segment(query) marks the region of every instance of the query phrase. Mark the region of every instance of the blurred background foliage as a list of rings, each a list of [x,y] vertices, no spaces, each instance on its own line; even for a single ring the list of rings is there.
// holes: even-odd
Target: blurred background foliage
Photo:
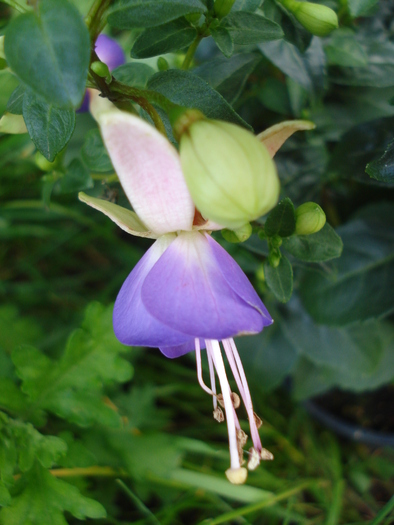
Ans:
[[[227,465],[226,429],[212,421],[209,401],[196,382],[192,355],[169,362],[155,349],[127,348],[116,341],[112,331],[112,304],[122,283],[151,242],[126,235],[105,217],[76,200],[79,190],[128,206],[104,149],[97,127],[89,113],[77,113],[75,128],[68,143],[49,163],[27,133],[0,135],[0,505],[0,522],[9,525],[76,523],[87,516],[91,523],[126,524],[240,523],[249,524],[392,524],[394,466],[392,449],[344,441],[310,418],[302,401],[314,397],[314,407],[322,407],[366,429],[393,435],[394,328],[392,322],[394,278],[393,128],[394,116],[394,5],[392,1],[356,0],[321,1],[339,14],[340,27],[325,38],[313,37],[277,1],[236,0],[232,10],[262,15],[282,26],[285,38],[257,43],[230,31],[235,49],[223,56],[220,35],[203,39],[188,72],[180,69],[187,44],[172,46],[161,63],[150,31],[124,27],[115,20],[106,29],[132,57],[112,74],[126,84],[159,91],[175,102],[200,108],[210,116],[249,124],[257,133],[282,120],[307,119],[316,123],[316,130],[295,134],[275,157],[282,184],[282,197],[289,197],[296,206],[312,199],[323,207],[329,225],[316,235],[285,237],[280,250],[290,264],[291,278],[281,295],[267,276],[268,243],[255,234],[243,244],[231,244],[216,236],[246,271],[276,322],[260,335],[237,339],[257,411],[265,419],[261,434],[265,445],[275,454],[275,461],[250,474],[247,486],[231,487],[222,474]],[[22,113],[15,88],[24,89],[3,59],[0,72],[0,113]],[[17,13],[8,3],[0,3],[1,34]],[[91,2],[73,2],[85,16]]]

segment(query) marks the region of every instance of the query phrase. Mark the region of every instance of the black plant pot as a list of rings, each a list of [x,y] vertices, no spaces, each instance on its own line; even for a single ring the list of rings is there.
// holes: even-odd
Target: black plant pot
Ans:
[[[394,385],[390,385],[369,393],[356,394],[334,390],[328,393],[305,402],[304,406],[310,414],[323,424],[339,435],[360,442],[379,447],[385,446],[394,447]]]

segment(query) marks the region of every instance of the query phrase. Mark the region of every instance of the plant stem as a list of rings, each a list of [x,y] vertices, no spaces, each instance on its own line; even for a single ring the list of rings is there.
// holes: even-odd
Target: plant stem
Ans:
[[[189,47],[181,67],[182,70],[187,70],[190,66],[191,63],[198,46],[204,35],[202,34],[198,34],[194,41],[192,43]]]
[[[110,4],[112,0],[96,0],[91,7],[87,16],[85,20],[88,27],[91,40],[93,44],[104,27],[106,23],[106,19],[103,20],[103,17]]]

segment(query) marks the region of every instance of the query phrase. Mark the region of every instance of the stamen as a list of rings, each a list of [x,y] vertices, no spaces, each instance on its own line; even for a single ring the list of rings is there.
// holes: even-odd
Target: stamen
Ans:
[[[220,423],[224,421],[225,419],[222,409],[220,407],[216,407],[213,412],[213,415],[214,419]]]
[[[209,368],[210,376],[211,387],[214,394],[215,394],[213,397],[213,401],[214,413],[217,407],[216,388],[215,373],[212,358],[209,352],[207,350],[207,355]],[[223,419],[224,421],[224,417],[223,415]]]
[[[219,342],[215,340],[206,340],[207,351],[211,354],[213,361],[219,380],[225,406],[229,440],[229,444],[231,467],[226,473],[229,480],[234,483],[242,483],[246,480],[247,472],[245,468],[246,473],[245,474],[241,468],[238,452],[238,448],[236,432],[236,427],[235,412],[231,398],[231,392],[227,377],[223,360],[220,349]]]
[[[209,394],[215,397],[215,393],[210,389],[206,385],[203,380],[202,374],[201,353],[200,342],[198,338],[196,338],[195,341],[196,365],[197,363],[197,375],[199,383],[202,389],[206,391]]]
[[[274,459],[274,455],[271,452],[264,448],[263,447],[260,453],[260,456],[262,460],[272,460]]]
[[[256,449],[252,447],[252,448],[249,449],[249,455],[250,455],[247,466],[249,470],[254,470],[259,466],[260,462],[260,455]]]
[[[238,385],[248,416],[252,439],[254,447],[259,453],[263,449],[258,431],[258,427],[253,410],[252,401],[244,369],[233,339],[228,339],[223,341],[223,345],[231,368]],[[241,388],[239,385],[240,382]],[[259,421],[261,421],[259,417]]]

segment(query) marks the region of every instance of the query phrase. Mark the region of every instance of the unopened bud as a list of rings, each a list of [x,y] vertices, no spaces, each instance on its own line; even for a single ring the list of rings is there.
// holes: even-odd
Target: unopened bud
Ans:
[[[180,135],[180,155],[184,176],[193,200],[203,216],[231,230],[235,230],[265,214],[276,205],[279,195],[280,185],[275,166],[265,146],[250,132],[236,125],[226,122],[202,119],[194,122]]]
[[[233,230],[223,229],[221,232],[223,238],[229,242],[234,243],[244,242],[251,236],[252,232],[252,227],[250,223],[246,223],[243,227],[236,229],[238,230]]]
[[[4,113],[0,120],[0,133],[15,134],[20,134],[27,133],[27,130],[24,119],[22,115],[17,115],[10,113]]]
[[[295,0],[286,0],[283,4],[291,12],[301,25],[313,34],[321,37],[326,36],[338,27],[338,18],[335,12],[327,6],[319,4],[312,3],[305,1],[300,2]]]
[[[270,251],[268,258],[270,266],[274,268],[276,268],[279,266],[281,258],[281,254],[280,250],[276,248],[272,248]]]
[[[235,0],[215,0],[214,7],[215,14],[216,14],[218,18],[221,18],[225,16],[230,12]]]
[[[282,239],[279,235],[275,235],[269,239],[273,247],[278,248],[282,245],[283,240]]]
[[[243,467],[238,467],[240,468],[231,468],[227,469],[225,473],[228,480],[233,484],[242,484],[246,481],[248,473],[247,469]]]
[[[168,70],[170,66],[169,65],[168,61],[163,57],[159,57],[157,61],[157,66],[159,70],[160,71],[164,71]]]
[[[307,202],[298,207],[295,211],[296,219],[296,228],[295,233],[298,235],[309,235],[317,232],[321,230],[325,224],[326,220],[325,214],[321,207],[317,204],[313,202]]]
[[[106,78],[111,78],[111,74],[107,65],[104,63],[100,61],[95,61],[91,64],[91,68],[94,73],[96,73],[99,77]]]

